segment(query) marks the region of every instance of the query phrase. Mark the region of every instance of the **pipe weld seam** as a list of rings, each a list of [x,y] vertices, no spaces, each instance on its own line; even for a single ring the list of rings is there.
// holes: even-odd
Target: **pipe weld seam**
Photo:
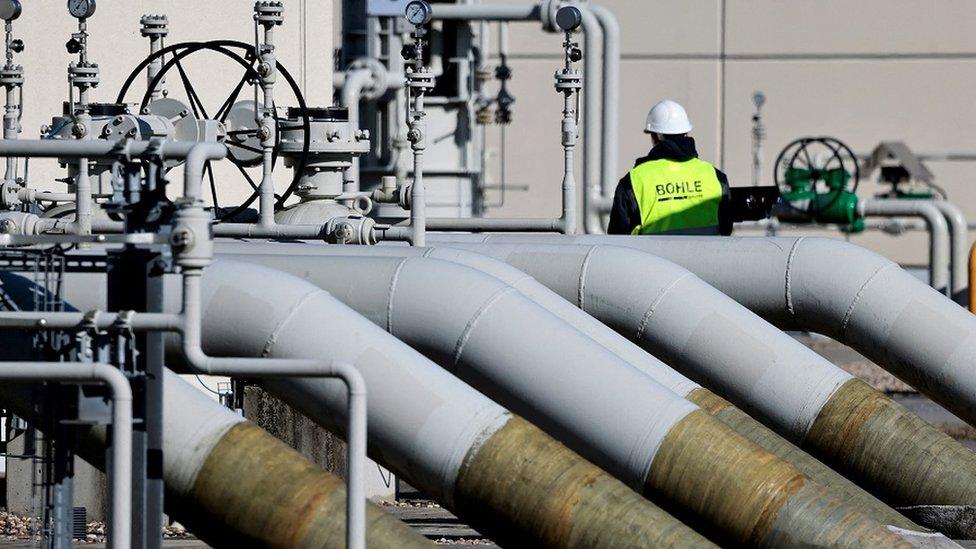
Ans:
[[[386,311],[386,331],[391,334],[394,334],[393,322],[394,305],[393,300],[400,275],[407,262],[411,258],[404,258],[399,261],[390,281],[388,289],[388,295]]]
[[[792,289],[792,269],[794,260],[800,244],[806,237],[798,237],[793,244],[787,257],[785,273],[785,300],[787,312],[791,319],[796,320],[795,310],[793,302]]]
[[[644,332],[648,323],[655,312],[657,307],[671,290],[681,282],[689,278],[695,277],[693,272],[687,272],[674,280],[660,291],[642,317],[638,327],[634,342],[638,344],[642,341]]]
[[[294,303],[285,317],[273,327],[269,335],[262,348],[261,357],[265,358],[273,356],[273,349],[280,334],[284,331],[284,327],[288,324],[290,320],[296,316],[298,312],[306,302],[321,295],[331,296],[328,292],[320,288],[315,288],[304,295]]]
[[[880,274],[889,269],[896,266],[894,263],[886,263],[873,272],[859,288],[847,309],[839,327],[839,335],[842,340],[846,338],[846,329],[852,317],[856,307],[861,297],[868,287]]]
[[[486,300],[483,304],[473,316],[466,324],[464,329],[457,340],[452,358],[452,371],[455,370],[462,356],[464,347],[471,335],[475,326],[483,315],[499,300],[507,294],[518,293],[516,289],[510,286],[506,286],[498,291]]]
[[[581,264],[579,279],[578,278],[577,292],[578,308],[585,311],[585,281],[590,261],[593,255],[599,247],[598,245],[589,246],[589,249],[585,255]]]

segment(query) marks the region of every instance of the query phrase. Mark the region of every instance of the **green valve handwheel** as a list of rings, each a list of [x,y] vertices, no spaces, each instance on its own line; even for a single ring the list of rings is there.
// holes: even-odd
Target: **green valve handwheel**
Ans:
[[[845,226],[848,231],[857,232],[863,229],[863,223],[857,213],[857,198],[856,193],[860,176],[858,161],[852,150],[844,143],[832,137],[804,137],[791,142],[780,152],[775,164],[775,181],[781,192],[781,202],[797,217],[811,223],[833,223]]]

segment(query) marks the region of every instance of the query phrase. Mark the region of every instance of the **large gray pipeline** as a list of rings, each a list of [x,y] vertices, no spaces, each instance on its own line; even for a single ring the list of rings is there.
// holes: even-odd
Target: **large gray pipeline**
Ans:
[[[304,276],[329,289],[401,339],[417,346],[475,387],[524,414],[647,495],[740,543],[775,544],[794,536],[833,537],[837,527],[827,515],[798,510],[809,504],[823,505],[835,512],[847,505],[789,465],[743,439],[687,401],[681,399],[501,281],[455,264],[419,258],[259,256],[240,256]],[[862,515],[862,535],[881,535],[873,520]],[[755,521],[777,508],[775,522],[759,526]],[[707,458],[717,452],[736,457],[716,462]],[[800,492],[792,492],[795,481],[805,486]],[[756,483],[768,486],[756,491]]]
[[[166,370],[164,384],[163,470],[167,493],[166,511],[209,544],[228,546],[326,547],[339,549],[345,546],[345,489],[340,479],[315,467],[296,452],[228,409],[218,404],[171,372]],[[370,505],[368,511],[369,528],[367,538],[370,547],[421,548],[434,546],[414,531],[374,505]],[[3,384],[0,388],[0,400],[24,417],[32,418],[31,391],[27,385]],[[105,428],[93,428],[82,439],[82,455],[91,463],[104,468]]]
[[[279,272],[253,265],[218,260],[204,275],[204,332],[206,353],[218,356],[267,356],[339,360],[356,365],[366,379],[370,390],[369,411],[371,455],[499,542],[552,547],[620,547],[632,544],[693,546],[708,543],[695,533],[525,422],[504,410],[329,296],[325,291]],[[263,386],[327,428],[342,432],[345,395],[340,384],[327,380],[280,379],[263,381]]]
[[[271,244],[222,242],[216,246],[222,254],[301,255],[346,256],[427,257],[454,262],[486,273],[517,289],[522,294],[606,348],[671,391],[690,400],[746,438],[792,464],[816,481],[842,493],[882,522],[909,529],[919,528],[902,515],[772,431],[725,400],[675,371],[599,321],[520,270],[493,258],[454,247],[424,248],[395,246],[370,247],[327,246],[279,243]],[[551,252],[569,252],[577,247],[557,246]],[[582,280],[583,277],[565,277],[565,289],[572,286],[571,279]],[[579,304],[583,293],[574,291],[572,299]],[[549,250],[541,250],[547,261],[553,258]]]
[[[819,238],[742,238],[570,236],[438,235],[440,241],[529,242],[611,244],[643,250],[675,262],[703,277],[707,282],[782,328],[815,330],[847,343],[973,422],[976,378],[966,373],[975,356],[976,318],[879,255],[839,241]],[[974,454],[857,379],[842,384],[821,409],[803,442],[829,463],[877,489],[895,503],[970,505],[976,503],[976,458]],[[896,457],[903,463],[916,462],[917,472],[896,478],[886,464]],[[877,432],[885,433],[882,444],[877,438]],[[675,315],[686,313],[681,305]]]

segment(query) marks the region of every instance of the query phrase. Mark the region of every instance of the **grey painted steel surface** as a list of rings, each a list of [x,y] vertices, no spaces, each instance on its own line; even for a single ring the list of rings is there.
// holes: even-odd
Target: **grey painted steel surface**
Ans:
[[[620,30],[618,21],[613,12],[603,6],[591,4],[588,8],[597,18],[601,26],[603,35],[602,92],[602,118],[601,133],[602,159],[601,163],[602,169],[598,195],[599,201],[594,200],[584,215],[596,222],[596,226],[586,228],[587,234],[600,234],[605,232],[602,213],[609,210],[607,201],[612,199],[613,189],[609,187],[617,180],[617,173],[619,153],[618,137],[619,133],[619,101],[615,99],[620,91]],[[597,192],[591,195],[596,198]],[[585,193],[591,192],[588,188]]]
[[[432,235],[436,241],[545,242],[555,243],[610,244],[639,249],[675,262],[782,329],[800,329],[821,333],[846,343],[970,423],[976,425],[976,376],[972,376],[972,364],[976,363],[976,316],[910,275],[893,262],[862,248],[832,239],[807,237],[749,238],[661,237],[526,235]]]
[[[511,417],[509,413],[365,319],[317,287],[261,266],[220,260],[206,270],[203,282],[203,314],[204,349],[209,355],[244,356],[335,360],[353,364],[366,380],[371,396],[368,405],[372,454],[411,480],[417,487],[447,503],[452,503],[455,477],[468,451],[492,434]],[[329,379],[267,379],[261,384],[322,425],[342,434],[347,396],[340,383]],[[415,395],[408,407],[403,406],[402,395]]]
[[[202,349],[201,270],[183,268],[182,316],[184,321],[181,333],[182,357],[194,372],[218,375],[253,377],[265,379],[275,377],[337,378],[345,385],[346,395],[347,485],[346,511],[347,515],[346,543],[348,549],[365,549],[366,519],[365,471],[367,439],[367,421],[366,382],[356,368],[346,362],[308,359],[303,360],[247,357],[208,357]]]
[[[359,129],[360,117],[360,99],[365,89],[374,84],[372,71],[365,69],[347,71],[341,90],[340,99],[341,105],[348,109],[348,117],[352,136]],[[359,170],[360,162],[358,156],[353,155],[351,165],[345,172],[345,180],[343,184],[343,192],[358,192],[360,188],[360,174]]]
[[[741,407],[768,420],[795,442],[801,442],[823,407],[838,388],[853,377],[768,323],[683,268],[646,253],[614,246],[506,245],[472,245],[468,249],[502,260],[525,272],[586,312],[647,349],[665,362],[682,368],[685,374],[722,394]]]
[[[131,546],[132,514],[132,488],[131,483],[133,454],[132,447],[132,409],[133,399],[129,381],[119,369],[111,365],[98,363],[28,362],[0,362],[0,379],[7,381],[54,381],[77,382],[94,381],[104,383],[111,393],[113,440],[111,458],[110,486],[111,514],[108,533],[110,547],[127,548]]]
[[[917,216],[923,218],[929,230],[929,277],[930,285],[938,290],[951,294],[950,283],[950,248],[948,224],[941,211],[929,201],[891,199],[887,200],[872,200],[860,200],[857,206],[859,214],[866,217],[875,216],[891,217],[902,216]]]
[[[621,358],[650,376],[656,381],[679,396],[684,396],[701,386],[662,362],[604,324],[581,310],[526,273],[507,264],[480,253],[474,253],[458,247],[423,248],[400,246],[381,246],[371,247],[349,246],[328,246],[300,243],[272,243],[220,241],[216,245],[217,254],[306,255],[376,257],[426,257],[454,262],[486,273],[510,285],[529,298]]]
[[[283,255],[268,256],[248,255],[239,257],[299,275],[319,285],[393,335],[415,347],[489,397],[525,417],[635,489],[641,489],[660,443],[675,424],[698,408],[661,385],[499,279],[460,265],[430,258],[330,257]]]
[[[474,20],[497,21],[538,21],[541,17],[541,9],[539,5],[531,4],[501,5],[455,4],[432,4],[433,12],[433,19],[446,20],[462,20],[469,21]]]
[[[934,200],[929,202],[940,211],[947,221],[950,234],[950,242],[951,284],[952,292],[951,296],[957,303],[964,304],[968,303],[969,273],[968,262],[969,250],[968,223],[960,208],[951,202],[943,200]]]

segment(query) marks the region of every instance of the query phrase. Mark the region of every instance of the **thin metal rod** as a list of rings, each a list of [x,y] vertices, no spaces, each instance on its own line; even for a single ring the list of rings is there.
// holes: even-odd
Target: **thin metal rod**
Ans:
[[[108,531],[110,547],[125,549],[131,547],[131,509],[132,493],[131,486],[132,464],[132,394],[128,379],[116,367],[101,363],[43,362],[0,362],[0,379],[7,381],[56,381],[71,382],[96,381],[105,383],[110,391],[112,403],[112,425],[113,429],[111,481],[111,520]]]

